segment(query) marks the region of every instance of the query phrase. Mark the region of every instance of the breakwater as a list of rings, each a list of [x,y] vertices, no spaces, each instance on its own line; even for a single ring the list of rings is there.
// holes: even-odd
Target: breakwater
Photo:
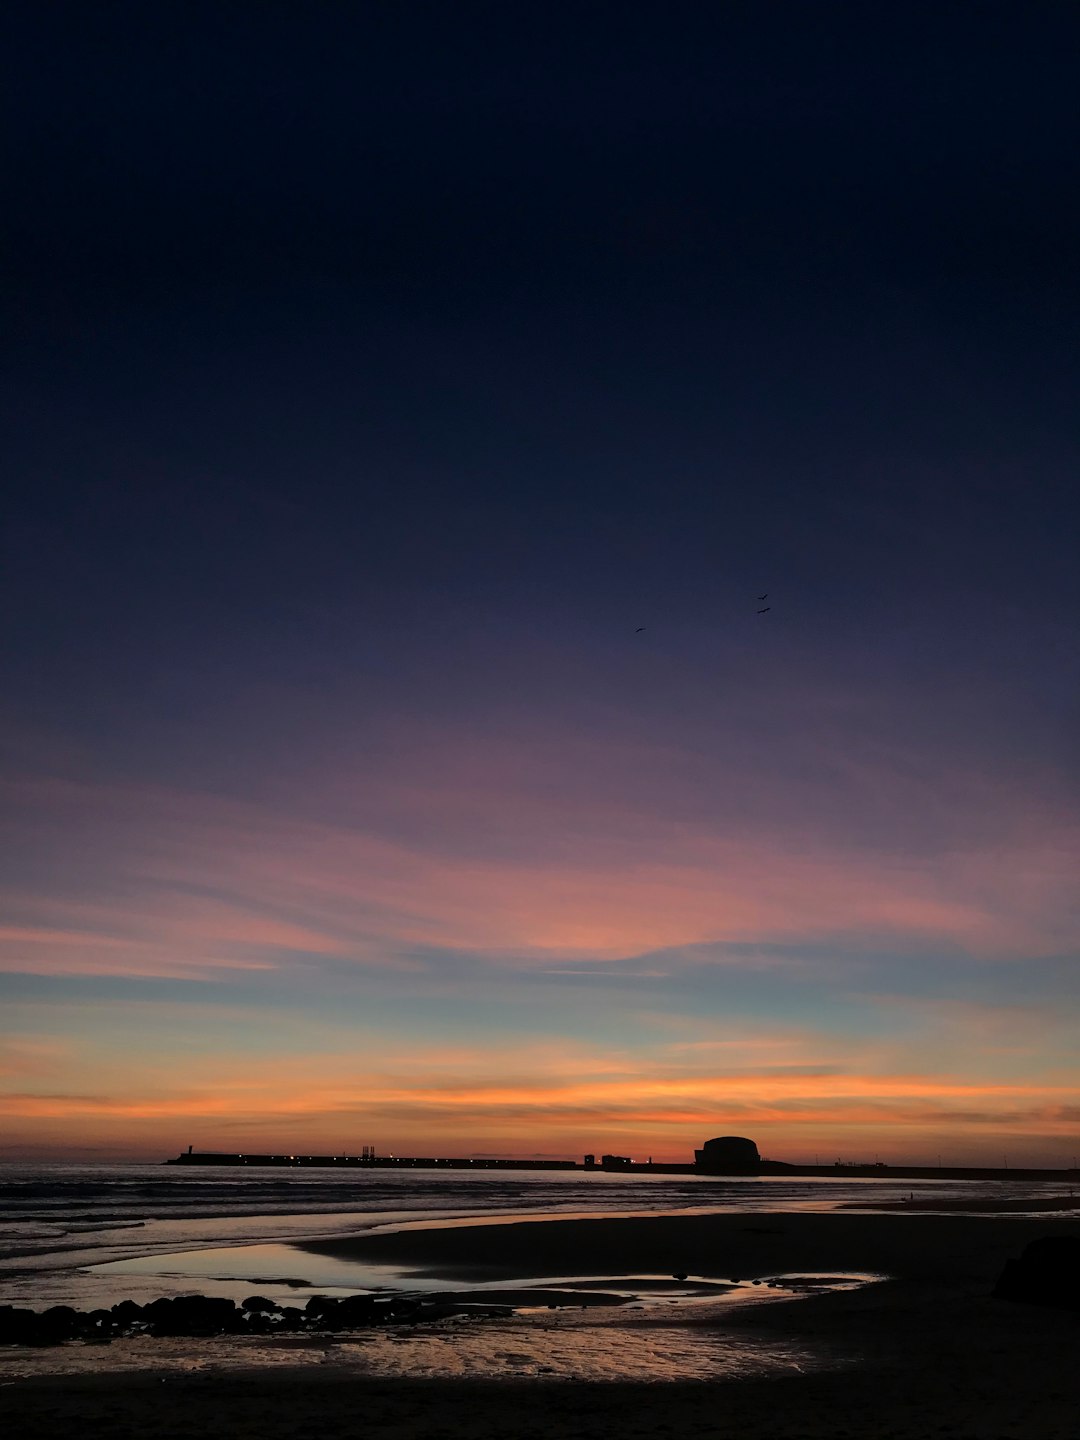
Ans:
[[[538,1159],[513,1159],[489,1157],[420,1157],[329,1155],[199,1152],[189,1150],[164,1163],[168,1165],[313,1168],[404,1169],[411,1168],[549,1170],[571,1170],[584,1168],[573,1161]]]
[[[295,1153],[202,1152],[189,1150],[163,1163],[172,1166],[264,1167],[383,1170],[432,1169],[450,1170],[611,1171],[627,1174],[711,1174],[718,1178],[732,1178],[720,1172],[704,1170],[694,1163],[669,1163],[639,1162],[611,1156],[593,1163],[553,1159],[524,1159],[501,1157],[417,1157],[358,1155],[318,1155]],[[962,1167],[948,1166],[891,1166],[883,1163],[863,1164],[840,1162],[830,1165],[802,1166],[764,1159],[749,1177],[772,1177],[840,1179],[1010,1181],[1015,1182],[1080,1182],[1079,1169]]]

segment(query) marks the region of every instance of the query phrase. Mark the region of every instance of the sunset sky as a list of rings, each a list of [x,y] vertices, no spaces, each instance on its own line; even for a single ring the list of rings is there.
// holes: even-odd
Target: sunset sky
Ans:
[[[1055,4],[509,3],[238,4],[14,6],[2,19],[8,144],[0,718],[0,1158],[162,1159],[186,1146],[576,1157],[588,1149],[683,1161],[710,1134],[747,1134],[772,1158],[1069,1165],[1080,1150],[1080,362],[1079,16]]]

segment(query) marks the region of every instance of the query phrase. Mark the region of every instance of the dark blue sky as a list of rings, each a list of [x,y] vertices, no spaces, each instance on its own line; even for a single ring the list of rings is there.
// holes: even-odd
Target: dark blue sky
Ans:
[[[589,641],[609,629],[730,632],[762,589],[777,601],[768,623],[827,664],[893,667],[919,685],[926,669],[963,667],[1063,702],[1074,696],[1077,354],[1080,150],[1073,88],[1080,24],[1064,7],[795,5],[522,7],[370,4],[342,6],[51,7],[8,15],[7,91],[13,111],[6,387],[12,487],[5,571],[17,689],[45,718],[89,688],[138,707],[154,663],[336,671],[341,660],[378,679],[452,658],[468,689],[487,684],[489,626]]]
[[[425,853],[522,864],[522,890],[554,864],[617,863],[615,805],[633,810],[634,865],[706,877],[721,860],[673,853],[666,825],[801,855],[823,845],[834,877],[856,852],[917,871],[940,860],[949,919],[892,877],[851,923],[896,960],[891,926],[986,940],[996,912],[1008,954],[1059,965],[1074,942],[1067,879],[1076,831],[1080,728],[1077,431],[1080,216],[1080,17],[1058,4],[485,4],[454,3],[10,6],[1,21],[7,148],[4,362],[3,689],[0,718],[18,853],[5,887],[26,931],[110,934],[141,904],[141,945],[159,915],[133,857],[156,835],[173,867],[153,885],[203,893],[171,806],[179,795],[237,803]],[[839,934],[842,887],[818,917],[796,878],[732,924],[664,892],[634,911],[641,943],[552,902],[567,930],[539,939],[516,910],[481,935],[456,922],[433,874],[409,874],[415,925],[379,921],[379,884],[363,889],[365,965],[406,941],[497,956],[566,949],[579,961],[688,945]],[[72,865],[58,784],[78,786],[86,874]],[[265,909],[271,881],[248,893],[235,875],[227,903]],[[193,921],[187,949],[210,965],[217,941]],[[41,970],[41,947],[5,962],[17,975]],[[113,918],[86,917],[92,892]]]

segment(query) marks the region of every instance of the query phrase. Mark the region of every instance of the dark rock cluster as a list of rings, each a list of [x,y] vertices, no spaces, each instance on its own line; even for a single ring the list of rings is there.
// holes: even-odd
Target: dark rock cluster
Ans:
[[[1080,1311],[1080,1236],[1058,1235],[1039,1238],[1028,1244],[1019,1259],[1007,1260],[993,1292],[994,1298]]]
[[[158,1299],[143,1306],[127,1299],[111,1307],[83,1312],[62,1304],[40,1312],[8,1305],[0,1306],[0,1345],[48,1346],[74,1340],[105,1344],[116,1338],[137,1334],[176,1337],[198,1337],[222,1335],[338,1332],[390,1324],[414,1324],[434,1321],[465,1313],[494,1315],[506,1313],[507,1307],[448,1304],[422,1297],[360,1295],[341,1298],[312,1297],[303,1308],[283,1306],[262,1296],[250,1296],[238,1306],[230,1299],[198,1295]]]

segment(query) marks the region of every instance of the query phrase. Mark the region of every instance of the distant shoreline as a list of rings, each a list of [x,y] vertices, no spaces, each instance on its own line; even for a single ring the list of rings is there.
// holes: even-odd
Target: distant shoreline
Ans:
[[[755,1171],[726,1173],[702,1168],[692,1163],[625,1162],[588,1164],[570,1160],[545,1160],[492,1157],[423,1157],[324,1155],[308,1155],[284,1153],[206,1152],[188,1151],[161,1163],[167,1166],[262,1168],[302,1168],[407,1170],[412,1169],[465,1170],[577,1171],[582,1173],[695,1175],[720,1180],[768,1178],[802,1178],[908,1180],[964,1180],[1010,1182],[1080,1183],[1080,1169],[891,1166],[881,1163],[861,1165],[841,1162],[823,1166],[801,1166],[765,1159]]]

